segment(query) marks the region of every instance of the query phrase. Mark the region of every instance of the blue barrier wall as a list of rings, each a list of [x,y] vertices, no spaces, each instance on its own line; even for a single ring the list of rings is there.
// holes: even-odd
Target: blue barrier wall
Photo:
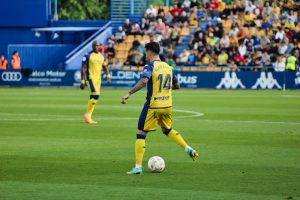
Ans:
[[[0,26],[5,27],[38,27],[47,26],[50,8],[49,7],[49,1],[51,0],[12,0],[14,1],[6,0],[2,0],[1,3],[0,22]]]
[[[178,72],[177,76],[182,88],[197,88],[220,89],[281,89],[300,89],[300,72],[236,72]],[[65,71],[43,70],[44,71],[34,70],[31,76],[27,77],[20,71],[0,71],[0,86],[51,86],[79,86],[80,82],[80,71],[67,70]],[[123,71],[115,70],[111,72],[111,78],[112,82],[108,85],[105,81],[104,75],[102,73],[103,83],[103,87],[132,87],[139,79],[142,72],[140,71]]]
[[[18,51],[21,58],[21,64],[23,68],[30,68],[35,70],[40,69],[63,69],[65,56],[72,50],[77,46],[75,45],[25,45],[21,44],[23,45],[10,45],[8,46],[9,58],[11,57],[12,53],[16,50]]]

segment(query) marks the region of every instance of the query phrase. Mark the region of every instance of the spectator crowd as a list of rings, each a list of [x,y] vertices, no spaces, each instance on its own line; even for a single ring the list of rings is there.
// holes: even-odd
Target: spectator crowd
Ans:
[[[155,41],[161,43],[161,54],[163,59],[173,66],[204,66],[224,68],[234,70],[253,70],[258,71],[267,67],[269,70],[282,71],[287,70],[296,71],[300,62],[299,58],[300,42],[300,1],[291,0],[202,0],[201,3],[197,0],[186,0],[182,1],[176,1],[169,7],[160,6],[154,8],[151,4],[139,22],[133,22],[126,18],[123,26],[119,26],[117,32],[109,37],[108,42],[108,46],[103,48],[102,52],[106,54],[109,65],[113,68],[120,69],[123,65],[138,66],[142,66],[146,63],[144,46],[146,42]],[[186,46],[181,42],[183,37],[191,38]],[[182,51],[175,51],[176,47],[181,45],[185,47]]]

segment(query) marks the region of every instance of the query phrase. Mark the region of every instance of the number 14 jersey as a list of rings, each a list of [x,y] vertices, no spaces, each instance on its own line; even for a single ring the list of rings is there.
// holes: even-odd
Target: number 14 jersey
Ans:
[[[144,66],[144,70],[142,76],[143,77],[149,78],[149,80],[147,84],[147,96],[146,100],[147,100],[146,104],[151,108],[167,108],[172,107],[172,88],[173,84],[179,83],[177,78],[174,74],[173,72],[173,68],[166,63],[161,61],[153,61]]]

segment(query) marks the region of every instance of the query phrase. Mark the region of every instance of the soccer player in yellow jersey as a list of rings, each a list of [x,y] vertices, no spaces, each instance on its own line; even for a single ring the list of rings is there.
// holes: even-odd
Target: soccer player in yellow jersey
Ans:
[[[138,91],[147,85],[147,93],[146,102],[139,118],[138,129],[136,136],[135,150],[136,166],[126,174],[142,174],[142,162],[145,149],[145,142],[146,136],[149,131],[155,131],[158,124],[161,128],[163,133],[183,148],[184,148],[188,155],[194,160],[198,157],[198,153],[184,141],[182,137],[176,130],[172,129],[172,89],[179,89],[180,87],[177,78],[173,73],[172,67],[170,67],[167,63],[163,62],[159,59],[159,55],[160,47],[158,43],[154,42],[151,42],[145,45],[146,51],[146,59],[150,61],[144,68],[144,71],[140,80],[128,93],[121,97],[121,101],[124,105],[131,95]]]
[[[85,89],[85,85],[88,85],[90,92],[90,99],[89,99],[86,112],[83,117],[84,121],[89,124],[97,124],[97,122],[92,119],[92,114],[94,110],[96,104],[98,100],[100,95],[101,83],[101,75],[102,67],[106,76],[108,84],[111,81],[109,71],[104,64],[104,60],[105,60],[103,56],[99,51],[100,44],[96,41],[95,40],[92,44],[93,51],[84,56],[82,60],[81,77],[81,83],[80,87],[82,90]]]

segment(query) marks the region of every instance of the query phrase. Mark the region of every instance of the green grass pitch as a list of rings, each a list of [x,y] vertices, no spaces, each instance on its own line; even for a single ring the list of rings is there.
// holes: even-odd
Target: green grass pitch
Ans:
[[[144,174],[140,176],[130,176],[125,173],[134,166],[134,144],[138,117],[145,99],[145,91],[134,94],[126,105],[120,104],[120,96],[128,91],[123,89],[102,89],[102,94],[93,116],[100,124],[92,126],[82,122],[89,93],[78,89],[40,88],[0,88],[0,200],[74,200],[119,199],[138,200],[155,199],[186,200],[190,199],[213,200],[267,200],[300,199],[300,91],[226,91],[204,90],[186,90],[174,91],[174,128],[180,132],[191,146],[198,150],[200,157],[197,161],[193,162],[180,147],[173,143],[158,130],[149,134],[146,141],[147,148],[144,158]],[[147,160],[154,155],[160,155],[166,161],[166,170],[160,174],[150,173],[147,167]],[[204,116],[196,115],[203,112]]]

